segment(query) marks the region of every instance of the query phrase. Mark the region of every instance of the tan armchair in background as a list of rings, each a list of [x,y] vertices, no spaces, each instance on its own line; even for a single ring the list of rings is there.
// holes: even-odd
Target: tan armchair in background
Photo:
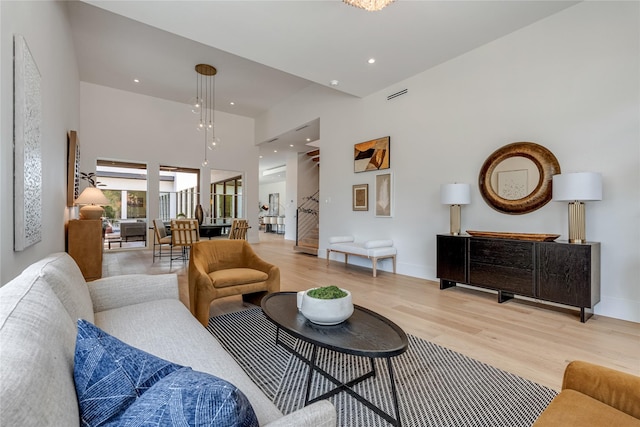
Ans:
[[[216,299],[234,295],[242,295],[244,301],[259,305],[262,299],[267,293],[278,292],[280,288],[280,271],[278,267],[268,263],[257,256],[248,242],[244,240],[211,240],[197,242],[192,246],[189,267],[189,293],[190,309],[192,313],[204,326],[208,326],[210,305]]]
[[[532,427],[603,427],[607,426],[616,427],[640,427],[640,377],[583,361],[573,361],[566,367],[563,380],[562,389],[536,421]]]

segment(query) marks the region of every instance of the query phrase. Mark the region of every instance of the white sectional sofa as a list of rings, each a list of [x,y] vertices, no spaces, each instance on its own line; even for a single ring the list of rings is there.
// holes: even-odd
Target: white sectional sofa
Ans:
[[[75,426],[81,425],[73,374],[74,354],[77,329],[76,320],[83,317],[108,333],[130,345],[170,361],[212,374],[233,383],[246,395],[256,414],[260,425],[277,426],[335,426],[336,412],[331,402],[322,401],[285,416],[277,408],[249,378],[233,359],[178,299],[178,286],[176,275],[131,275],[106,278],[87,283],[72,258],[65,253],[56,253],[30,266],[19,276],[0,288],[0,426]]]

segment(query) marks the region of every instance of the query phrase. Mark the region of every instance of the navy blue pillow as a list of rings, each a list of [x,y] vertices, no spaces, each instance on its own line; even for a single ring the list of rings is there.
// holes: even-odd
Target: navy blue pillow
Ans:
[[[78,323],[78,331],[74,361],[74,377],[79,404],[82,425],[94,427],[111,425],[164,426],[168,425],[238,427],[249,427],[258,426],[257,418],[246,397],[240,390],[226,381],[209,374],[196,371],[162,359],[128,345],[106,333],[87,321],[80,319]]]

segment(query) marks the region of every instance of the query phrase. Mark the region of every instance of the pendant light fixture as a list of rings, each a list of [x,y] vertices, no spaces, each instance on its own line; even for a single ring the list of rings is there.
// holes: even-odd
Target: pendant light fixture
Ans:
[[[204,140],[204,159],[202,163],[202,167],[208,167],[209,164],[207,155],[209,150],[213,150],[219,147],[220,143],[220,139],[215,134],[215,75],[218,73],[216,68],[207,64],[197,64],[195,68],[197,80],[196,83],[196,97],[191,99],[190,103],[192,112],[200,117],[197,126],[198,131],[202,132]]]

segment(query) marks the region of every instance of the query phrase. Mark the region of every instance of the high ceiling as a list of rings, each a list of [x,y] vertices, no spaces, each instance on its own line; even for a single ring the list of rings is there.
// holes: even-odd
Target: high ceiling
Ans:
[[[184,103],[195,95],[195,64],[206,63],[216,66],[216,110],[256,118],[273,106],[312,84],[327,86],[355,97],[365,97],[577,3],[573,1],[419,1],[399,0],[379,12],[368,12],[347,5],[338,0],[312,1],[214,1],[72,1],[68,3],[82,81]],[[293,128],[288,135],[273,135],[282,146],[302,152],[311,149]],[[273,156],[274,145],[265,141],[260,145],[262,170],[284,164],[284,157]],[[375,58],[375,64],[368,63],[369,58]]]

